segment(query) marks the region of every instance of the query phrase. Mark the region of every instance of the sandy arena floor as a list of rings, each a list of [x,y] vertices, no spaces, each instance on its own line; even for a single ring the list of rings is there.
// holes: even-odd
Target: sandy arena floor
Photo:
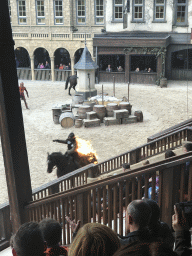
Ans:
[[[26,87],[29,93],[27,100],[30,110],[26,110],[23,101],[22,103],[25,131],[31,178],[32,188],[38,187],[56,178],[55,170],[51,175],[46,172],[47,166],[47,152],[60,151],[65,153],[67,146],[62,144],[52,142],[53,139],[66,139],[69,133],[73,131],[80,138],[91,141],[93,147],[96,151],[100,162],[141,145],[147,142],[147,137],[176,124],[192,117],[192,82],[187,83],[182,81],[169,81],[168,88],[163,88],[153,85],[144,85],[130,84],[130,102],[133,106],[132,113],[136,110],[142,110],[144,117],[144,122],[117,126],[104,126],[103,123],[100,127],[90,128],[71,128],[65,129],[58,125],[54,124],[52,116],[52,105],[58,103],[71,103],[72,99],[64,89],[64,83],[58,82],[24,81]],[[0,204],[8,200],[6,181],[1,146],[0,148],[1,153],[0,156],[0,179],[1,183],[0,190]],[[116,84],[116,92],[115,96],[121,100],[123,96],[127,96],[127,84]],[[113,95],[113,85],[108,83],[104,85],[104,92],[111,96]],[[97,84],[96,87],[98,94],[101,93],[101,84]],[[72,90],[72,96],[76,93]]]

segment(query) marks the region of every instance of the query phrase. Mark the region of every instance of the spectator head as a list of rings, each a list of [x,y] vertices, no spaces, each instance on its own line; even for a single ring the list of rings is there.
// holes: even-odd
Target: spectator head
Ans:
[[[20,86],[23,87],[24,85],[23,81],[22,83],[21,81]]]
[[[44,241],[46,241],[48,247],[52,247],[57,245],[60,242],[62,233],[62,228],[59,222],[50,218],[45,218],[47,219],[43,219],[39,224],[39,226],[42,232],[44,239]]]
[[[158,221],[160,217],[160,209],[158,205],[154,200],[145,198],[145,199],[142,200],[147,203],[150,206],[151,210],[151,217],[149,222],[149,226],[153,226],[153,225],[157,224]]]
[[[184,152],[188,152],[192,151],[192,143],[187,143],[183,145],[183,148]]]
[[[130,170],[130,164],[126,163],[125,163],[121,165],[123,166],[122,167],[124,172]]]
[[[147,226],[149,223],[151,216],[151,209],[149,205],[145,202],[142,200],[134,200],[128,205],[126,213],[126,231],[130,231],[131,232],[136,231],[143,228],[147,227]]]
[[[165,153],[165,159],[175,156],[177,155],[171,150],[167,150]]]
[[[78,232],[73,242],[70,247],[69,254],[67,255],[72,256],[94,256],[98,255],[102,256],[109,256],[114,254],[120,247],[120,241],[115,232],[110,228],[104,225],[97,223],[88,223],[82,227]]]
[[[39,256],[43,255],[44,249],[44,242],[42,234],[38,223],[33,222],[29,222],[22,225],[20,227],[17,232],[13,238],[12,244],[13,248],[13,255],[15,252],[17,256]]]
[[[150,164],[149,160],[147,160],[143,162],[142,165],[144,166]]]

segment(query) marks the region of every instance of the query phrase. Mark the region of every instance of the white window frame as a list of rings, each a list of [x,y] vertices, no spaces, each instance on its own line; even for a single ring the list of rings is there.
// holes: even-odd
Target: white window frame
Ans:
[[[165,22],[166,18],[166,0],[164,0],[164,3],[157,3],[158,0],[154,0],[154,22]],[[163,12],[163,18],[157,18],[156,15],[157,14],[156,9],[157,7],[161,7],[162,5],[164,9]]]
[[[86,4],[86,0],[78,0],[76,1],[77,11],[77,24],[79,25],[86,24]],[[84,11],[85,14],[85,15],[79,15],[79,11],[82,12]],[[81,9],[78,8],[82,6],[84,6],[84,9],[83,11],[83,8]],[[82,19],[84,19],[84,21],[79,21]],[[81,2],[81,5],[79,5],[79,2]],[[84,5],[83,3],[84,1]]]
[[[57,25],[63,25],[64,23],[63,9],[63,0],[54,0],[54,24]],[[57,7],[58,7],[62,6],[62,15],[60,16],[55,15],[58,14],[56,13],[61,11],[57,10]],[[61,6],[60,4],[56,5],[56,2],[61,2]],[[62,22],[57,22],[57,20],[62,20]]]
[[[187,26],[188,22],[188,0],[186,0],[186,3],[181,3],[177,2],[180,0],[175,0],[176,4],[175,2],[175,25],[180,26]],[[178,7],[182,7],[183,5],[185,8],[185,21],[183,22],[178,22],[177,19]]]
[[[95,0],[95,24],[97,25],[104,24],[104,0]],[[97,19],[101,19],[103,20],[102,22],[98,22]],[[101,12],[103,11],[103,15],[100,15],[100,11]],[[97,1],[99,1],[99,4],[97,4]],[[103,10],[101,9],[102,6]],[[99,16],[98,14],[99,11]]]
[[[138,0],[133,0],[132,3],[132,22],[136,22],[141,23],[139,22],[144,22],[144,18],[145,8],[144,10],[145,4],[145,0],[142,0],[142,4],[141,4],[136,1],[140,1]],[[135,18],[135,8],[142,8],[142,18]]]
[[[45,6],[45,1],[43,0],[36,0],[36,21],[37,25],[45,25]],[[41,10],[39,11],[38,9],[38,2],[42,2],[41,3],[43,2],[43,5],[39,5],[40,7],[43,6],[44,8],[44,10],[43,11]],[[43,13],[44,15],[39,15],[39,12],[44,12]],[[44,21],[44,22],[40,22],[39,20],[40,20]]]
[[[18,15],[18,24],[23,25],[27,24],[27,20],[26,9],[26,1],[24,0],[19,0],[17,1]],[[24,2],[24,5],[20,5],[21,2],[23,4]],[[23,21],[24,20],[26,21]]]
[[[116,3],[116,0],[113,0],[113,21],[116,22],[123,22],[123,14],[124,4],[124,0],[122,0],[122,3],[120,4]],[[122,18],[116,17],[116,13],[118,14],[119,13],[120,15],[121,12],[118,11],[118,13],[116,10],[116,8],[122,8],[122,13]]]

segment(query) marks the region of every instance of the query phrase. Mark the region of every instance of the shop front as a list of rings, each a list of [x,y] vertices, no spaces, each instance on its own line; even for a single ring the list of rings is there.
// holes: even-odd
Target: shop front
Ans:
[[[170,35],[159,33],[140,33],[142,34],[125,33],[121,34],[117,33],[112,33],[110,34],[100,35],[96,35],[93,39],[93,44],[95,49],[97,62],[99,69],[98,74],[98,78],[100,82],[113,82],[114,80],[117,82],[126,82],[144,84],[159,84],[161,78],[165,78],[165,65],[166,49],[169,44]]]

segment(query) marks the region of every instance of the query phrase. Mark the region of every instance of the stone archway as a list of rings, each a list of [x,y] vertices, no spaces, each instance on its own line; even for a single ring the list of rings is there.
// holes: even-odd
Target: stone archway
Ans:
[[[54,58],[55,68],[59,68],[60,63],[61,64],[67,66],[68,66],[70,62],[70,66],[71,65],[71,61],[69,52],[64,48],[58,48],[55,52],[54,54]]]
[[[23,47],[18,47],[15,49],[15,53],[16,67],[19,68],[30,68],[31,65],[30,60],[29,54],[27,50]]]
[[[47,60],[51,67],[50,57],[48,51],[44,48],[40,48],[42,47],[38,48],[34,51],[34,64],[35,68],[37,68],[39,63],[43,63],[45,66],[45,64]]]
[[[79,48],[75,53],[74,55],[75,59],[74,63],[76,64],[79,60],[81,56],[84,49],[85,48]]]

